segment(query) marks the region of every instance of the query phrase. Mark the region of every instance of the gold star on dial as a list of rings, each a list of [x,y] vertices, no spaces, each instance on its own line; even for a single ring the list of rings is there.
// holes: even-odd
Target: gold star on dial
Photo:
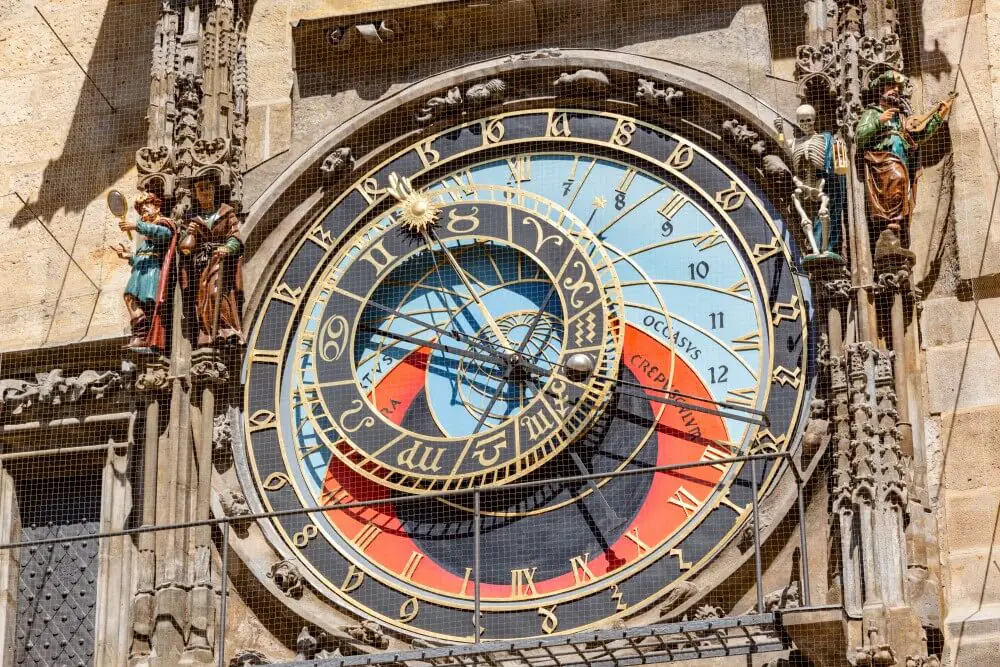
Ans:
[[[607,203],[607,200],[602,196],[598,195],[593,199],[592,206],[596,209],[603,209]]]

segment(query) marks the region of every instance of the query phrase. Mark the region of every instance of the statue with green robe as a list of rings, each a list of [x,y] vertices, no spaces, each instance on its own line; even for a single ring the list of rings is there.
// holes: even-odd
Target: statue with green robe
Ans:
[[[870,82],[869,92],[878,95],[878,99],[863,112],[854,130],[858,148],[864,154],[867,209],[874,234],[881,234],[886,230],[894,232],[903,248],[909,248],[909,222],[916,198],[916,183],[919,172],[918,150],[920,145],[928,141],[947,120],[955,97],[939,102],[928,114],[914,115],[901,91],[907,80],[903,75],[888,69]]]

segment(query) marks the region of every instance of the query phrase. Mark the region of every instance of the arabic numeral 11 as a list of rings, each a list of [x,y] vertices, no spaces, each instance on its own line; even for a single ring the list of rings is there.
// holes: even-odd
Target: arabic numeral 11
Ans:
[[[721,312],[710,313],[711,325],[712,330],[724,328],[724,313],[720,311]]]
[[[696,263],[692,263],[688,265],[690,273],[691,280],[701,279],[705,279],[709,273],[710,268],[708,263],[704,261],[701,261]]]

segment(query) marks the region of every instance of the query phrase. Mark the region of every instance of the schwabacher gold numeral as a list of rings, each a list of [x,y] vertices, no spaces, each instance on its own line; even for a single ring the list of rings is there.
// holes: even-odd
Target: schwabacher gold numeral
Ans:
[[[407,623],[413,620],[418,616],[420,608],[419,601],[416,597],[411,597],[402,603],[399,610],[399,620],[405,623]]]
[[[692,146],[683,142],[679,142],[666,161],[666,166],[677,171],[682,171],[690,166],[694,162],[695,153]]]
[[[561,113],[557,115],[553,112],[549,112],[545,136],[550,137],[571,137],[571,131],[568,117],[566,113]]]
[[[632,121],[624,119],[620,119],[617,124],[612,134],[610,144],[620,147],[625,147],[630,145],[637,129],[636,124]]]
[[[546,634],[551,634],[558,628],[558,619],[555,613],[557,605],[553,605],[549,607],[542,606],[538,608],[537,612],[542,618],[542,631]]]

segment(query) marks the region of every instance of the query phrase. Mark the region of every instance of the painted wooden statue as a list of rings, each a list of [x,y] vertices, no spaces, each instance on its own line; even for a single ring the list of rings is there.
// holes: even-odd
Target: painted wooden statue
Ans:
[[[928,141],[947,120],[956,95],[936,104],[927,114],[914,115],[902,92],[907,77],[888,69],[870,82],[869,94],[878,96],[877,100],[865,109],[856,126],[855,133],[859,151],[864,153],[867,208],[873,234],[881,234],[886,230],[894,232],[903,248],[909,248],[909,221],[916,197],[916,183],[919,172],[918,150],[920,145]]]
[[[239,221],[233,208],[226,203],[218,204],[218,183],[211,175],[195,180],[195,204],[188,219],[187,233],[180,246],[182,252],[188,259],[182,279],[185,291],[193,296],[198,325],[197,345],[204,346],[218,343],[245,344],[241,320],[243,302],[242,265],[243,244],[239,234]]]
[[[127,347],[135,349],[149,349],[159,352],[166,351],[170,323],[169,304],[171,299],[170,280],[177,239],[176,225],[171,219],[161,215],[162,200],[154,193],[143,193],[133,204],[141,219],[137,221],[130,220],[123,214],[118,224],[121,230],[130,233],[135,230],[144,237],[133,254],[122,243],[112,248],[120,257],[128,261],[132,268],[130,277],[124,292],[124,301],[129,313],[132,335]]]

